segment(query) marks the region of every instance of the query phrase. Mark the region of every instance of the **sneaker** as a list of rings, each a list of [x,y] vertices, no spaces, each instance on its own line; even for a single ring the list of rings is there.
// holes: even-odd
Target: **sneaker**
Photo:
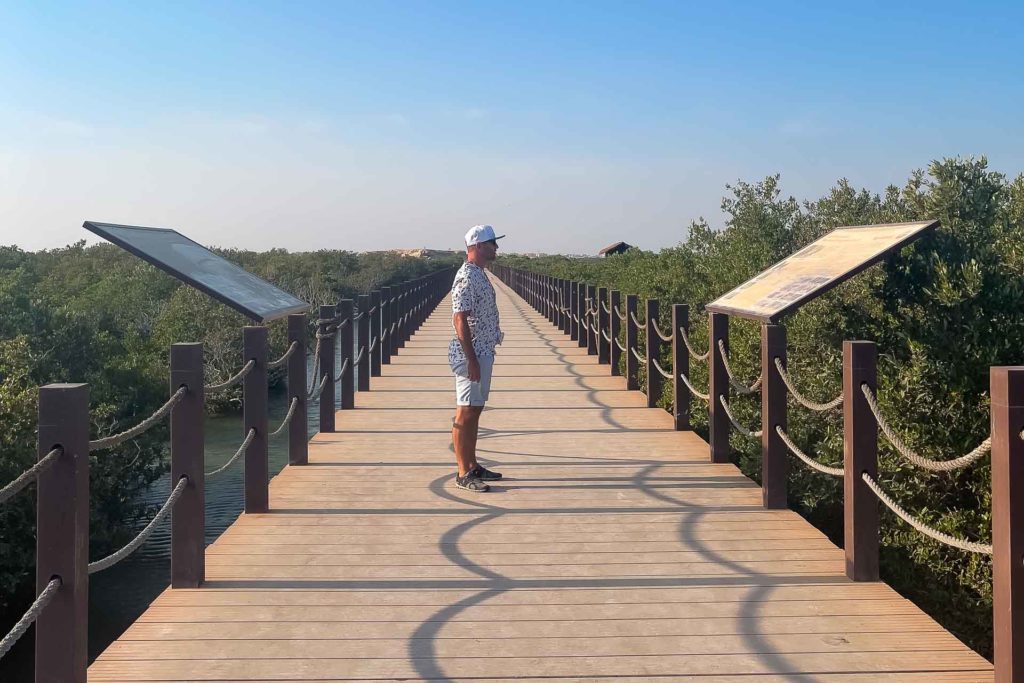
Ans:
[[[475,492],[487,492],[491,488],[485,483],[475,473],[475,469],[462,476],[456,476],[455,483],[456,487],[462,489]]]
[[[503,476],[501,473],[489,470],[478,464],[477,464],[472,472],[473,475],[484,481],[493,481],[500,480]]]

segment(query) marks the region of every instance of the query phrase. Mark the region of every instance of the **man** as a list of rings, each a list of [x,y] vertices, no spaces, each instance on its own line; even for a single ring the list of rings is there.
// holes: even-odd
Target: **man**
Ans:
[[[456,274],[451,291],[452,297],[453,323],[456,335],[449,345],[449,363],[455,375],[456,409],[452,435],[458,468],[456,487],[475,492],[487,492],[490,487],[486,482],[500,479],[502,475],[482,467],[476,460],[476,447],[480,417],[489,393],[496,347],[502,340],[494,290],[483,268],[496,259],[498,237],[490,225],[476,225],[466,233],[467,260]]]

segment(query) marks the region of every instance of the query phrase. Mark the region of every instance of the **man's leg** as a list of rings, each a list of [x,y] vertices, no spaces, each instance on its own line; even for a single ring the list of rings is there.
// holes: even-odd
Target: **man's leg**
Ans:
[[[471,406],[457,406],[452,435],[459,475],[463,476],[476,466],[475,451],[480,415],[483,407]]]

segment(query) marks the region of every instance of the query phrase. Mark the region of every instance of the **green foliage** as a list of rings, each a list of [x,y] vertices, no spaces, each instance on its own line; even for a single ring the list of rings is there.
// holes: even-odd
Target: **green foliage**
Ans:
[[[704,305],[836,226],[932,219],[942,222],[937,231],[810,304],[786,320],[790,371],[802,392],[824,402],[841,390],[841,344],[844,339],[870,339],[879,346],[879,393],[882,410],[915,451],[942,460],[966,453],[986,437],[988,428],[988,367],[1021,364],[1024,336],[1024,175],[1012,181],[988,169],[985,158],[934,161],[925,172],[915,171],[902,188],[889,187],[880,195],[856,189],[843,179],[818,201],[800,203],[781,194],[777,175],[755,184],[738,183],[722,203],[727,225],[718,232],[702,220],[692,223],[686,241],[657,253],[634,250],[604,259],[503,257],[506,264],[661,300],[665,329],[671,302],[690,303],[692,321],[698,321]],[[951,549],[922,537],[886,511],[882,514],[883,577],[980,652],[991,656],[991,563],[987,558]],[[990,466],[987,458],[965,471],[934,474],[912,468],[880,440],[880,469],[884,484],[904,506],[947,533],[987,542],[991,541]],[[841,486],[838,481],[810,471],[794,460],[789,481],[790,504],[841,544]],[[842,455],[842,419],[839,411],[823,415],[792,407],[788,427],[796,443],[825,462],[840,463]],[[737,375],[751,382],[759,374],[759,326],[734,318],[730,330],[731,364]],[[748,476],[759,479],[760,445],[734,433],[732,443],[737,463]],[[757,396],[731,400],[738,419],[748,425],[760,424]],[[707,348],[707,324],[695,323],[690,334],[696,348]],[[691,363],[695,386],[707,387],[706,366]],[[706,434],[706,413],[694,405],[694,424]],[[671,405],[667,391],[660,404]]]

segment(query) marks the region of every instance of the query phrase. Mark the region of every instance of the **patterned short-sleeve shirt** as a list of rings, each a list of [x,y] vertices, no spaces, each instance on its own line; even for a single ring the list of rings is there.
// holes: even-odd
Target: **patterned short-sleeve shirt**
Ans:
[[[483,269],[467,261],[459,270],[454,279],[451,292],[453,313],[469,312],[467,317],[472,337],[473,348],[478,358],[495,356],[495,348],[501,341],[501,332],[494,288]],[[453,368],[465,362],[466,358],[460,342],[456,336],[449,344],[449,363]]]

